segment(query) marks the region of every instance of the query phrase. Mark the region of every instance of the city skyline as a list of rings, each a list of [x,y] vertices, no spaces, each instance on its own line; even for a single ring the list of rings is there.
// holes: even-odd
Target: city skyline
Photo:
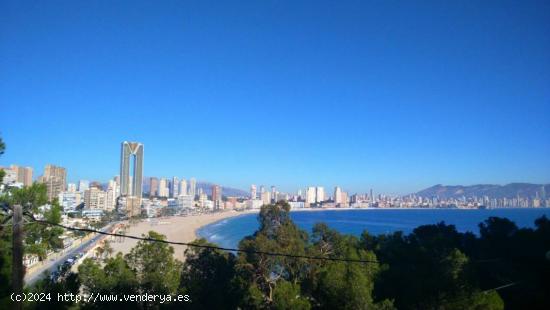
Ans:
[[[515,182],[550,184],[550,123],[546,120],[550,112],[549,12],[549,3],[503,1],[498,7],[488,3],[421,4],[361,3],[332,4],[318,1],[314,10],[304,3],[248,3],[228,4],[136,3],[136,11],[126,10],[125,4],[95,4],[84,10],[79,3],[52,4],[11,2],[2,4],[8,13],[1,23],[8,31],[0,40],[7,43],[0,51],[0,99],[3,117],[0,133],[7,146],[0,167],[12,164],[33,168],[36,177],[47,163],[67,168],[69,180],[107,180],[119,172],[119,141],[139,141],[148,147],[147,162],[143,168],[143,176],[198,178],[212,183],[247,190],[251,184],[272,186],[290,193],[314,185],[337,186],[349,192],[365,192],[374,187],[378,193],[409,194],[436,184],[505,184]],[[156,12],[143,19],[139,12]]]

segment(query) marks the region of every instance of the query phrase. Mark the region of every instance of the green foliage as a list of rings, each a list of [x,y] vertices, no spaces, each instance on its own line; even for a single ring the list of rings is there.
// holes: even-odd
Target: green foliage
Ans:
[[[140,283],[141,291],[160,294],[172,294],[177,291],[180,279],[180,274],[182,267],[181,263],[173,258],[174,248],[165,243],[144,241],[139,241],[137,245],[125,256],[129,266],[135,273]],[[147,235],[144,235],[145,238],[160,240],[165,240],[166,237],[151,230]]]
[[[281,280],[277,285],[273,293],[273,301],[272,308],[278,310],[307,310],[311,308],[311,306],[308,300],[300,295],[300,287],[296,284],[287,281]]]
[[[34,309],[38,310],[43,309],[68,309],[74,306],[73,301],[58,299],[58,294],[62,295],[69,294],[78,294],[80,285],[77,274],[73,273],[69,273],[66,278],[65,278],[59,282],[52,282],[47,278],[39,281],[32,287],[25,290],[28,292],[42,294],[43,301],[28,302],[24,304],[24,309]],[[49,301],[46,302],[46,296],[48,296]]]
[[[244,293],[240,290],[237,282],[235,264],[235,255],[222,251],[194,247],[190,247],[185,252],[185,259],[181,281],[181,285],[184,293],[192,296],[192,302],[190,308],[195,309],[220,309],[224,308],[233,309],[237,307]],[[200,245],[213,245],[208,243],[204,239],[200,239],[193,242]]]
[[[60,238],[64,231],[62,228],[53,226],[36,223],[30,223],[26,225],[25,236],[25,252],[31,254],[35,254],[41,259],[45,259],[48,251],[62,249],[64,244]],[[44,220],[54,223],[61,223],[61,207],[55,199],[49,209],[43,212]]]

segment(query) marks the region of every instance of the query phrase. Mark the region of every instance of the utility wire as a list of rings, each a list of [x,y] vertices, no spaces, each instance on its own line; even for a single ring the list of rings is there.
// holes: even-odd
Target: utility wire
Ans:
[[[272,252],[227,248],[209,245],[205,245],[193,243],[179,242],[149,238],[106,232],[92,229],[71,227],[42,220],[33,219],[33,221],[40,224],[60,227],[68,230],[95,233],[112,236],[152,242],[156,242],[168,244],[181,245],[192,247],[202,248],[216,250],[229,251],[250,254],[255,254],[273,256],[295,258],[299,258],[315,260],[336,261],[342,262],[376,264],[380,264],[380,261],[370,260],[363,260],[340,258],[321,257],[317,256],[300,255],[280,253]]]
[[[68,230],[95,233],[109,236],[126,238],[151,242],[156,242],[168,244],[178,245],[224,251],[235,252],[250,254],[256,254],[272,256],[307,259],[316,260],[333,261],[355,263],[380,264],[383,263],[376,260],[362,260],[358,259],[336,258],[302,255],[289,254],[283,253],[249,250],[230,248],[192,243],[171,241],[166,240],[149,238],[113,233],[105,232],[98,230],[86,228],[77,228],[42,220],[36,219],[30,212],[25,212],[25,215],[29,216],[32,220],[32,221],[40,224],[60,227]],[[500,258],[489,259],[473,261],[479,263],[492,262],[500,260]]]

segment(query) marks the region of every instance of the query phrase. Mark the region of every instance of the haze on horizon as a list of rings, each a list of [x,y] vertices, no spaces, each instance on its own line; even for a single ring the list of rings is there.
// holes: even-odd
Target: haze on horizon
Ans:
[[[142,142],[145,147],[144,176],[194,178],[246,190],[252,184],[274,185],[286,192],[317,184],[328,188],[337,185],[351,192],[411,193],[433,185],[507,184],[513,182],[550,183],[550,12],[549,1],[513,1],[458,3],[431,1],[420,3],[347,1],[343,3],[324,1],[309,2],[249,1],[234,3],[165,1],[161,3],[141,1],[54,2],[5,1],[0,4],[0,86],[1,136],[8,145],[0,165],[16,164],[34,167],[36,177],[48,162],[68,168],[69,180],[106,180],[119,173],[120,143],[125,140]]]

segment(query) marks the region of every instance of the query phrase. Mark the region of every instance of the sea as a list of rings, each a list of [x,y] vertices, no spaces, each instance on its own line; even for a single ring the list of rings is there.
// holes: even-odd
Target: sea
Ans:
[[[534,221],[544,215],[550,219],[550,208],[524,208],[522,209],[355,209],[333,210],[297,210],[290,213],[292,220],[301,228],[311,233],[313,225],[320,222],[326,223],[330,227],[344,234],[350,234],[358,236],[365,230],[374,235],[385,234],[401,231],[405,233],[410,233],[418,226],[443,222],[454,225],[459,232],[471,232],[479,236],[479,224],[490,217],[505,217],[515,222],[518,227],[535,227]],[[198,236],[206,239],[210,242],[226,248],[236,248],[240,240],[246,236],[253,234],[259,228],[258,213],[249,213],[221,220],[202,227],[197,232]]]

